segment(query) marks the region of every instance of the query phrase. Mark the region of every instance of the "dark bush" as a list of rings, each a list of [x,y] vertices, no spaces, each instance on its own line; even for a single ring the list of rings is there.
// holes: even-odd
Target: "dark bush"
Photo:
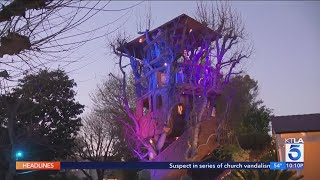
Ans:
[[[268,134],[256,133],[248,133],[244,134],[238,135],[238,141],[242,149],[249,150],[261,150],[265,148],[270,145],[272,139]]]
[[[230,146],[220,146],[211,153],[202,159],[203,162],[218,162],[216,161],[223,162],[228,162],[232,161],[232,156],[234,148]],[[202,170],[189,170],[188,173],[191,178],[198,180],[198,179],[205,180],[211,180],[216,178],[225,170],[212,170],[204,169]]]

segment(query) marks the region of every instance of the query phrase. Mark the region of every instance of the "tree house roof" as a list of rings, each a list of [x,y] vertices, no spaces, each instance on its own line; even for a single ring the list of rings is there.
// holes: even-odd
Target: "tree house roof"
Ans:
[[[150,31],[149,32],[149,36],[152,41],[151,37],[157,34],[159,29],[162,31],[166,31],[166,30],[171,29],[172,30],[168,32],[173,35],[182,35],[184,30],[184,28],[186,28],[186,32],[190,32],[192,31],[195,37],[195,39],[199,40],[200,38],[198,37],[202,36],[202,37],[210,35],[210,39],[213,40],[216,38],[216,32],[211,29],[205,25],[185,14],[181,14],[181,15],[158,27]],[[142,35],[127,43],[124,47],[126,47],[129,51],[132,56],[134,55],[133,51],[135,51],[136,58],[141,59],[142,59],[143,55],[141,53],[143,49],[147,46],[146,38],[145,35]],[[117,49],[126,54],[125,49],[121,47]]]

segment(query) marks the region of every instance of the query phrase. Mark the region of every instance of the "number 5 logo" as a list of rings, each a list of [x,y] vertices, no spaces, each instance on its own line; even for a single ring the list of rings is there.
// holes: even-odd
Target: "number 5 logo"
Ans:
[[[291,145],[290,148],[288,155],[291,160],[296,161],[300,159],[301,155],[301,151],[299,149],[300,145]],[[293,156],[293,154],[295,154],[296,152],[296,156]]]

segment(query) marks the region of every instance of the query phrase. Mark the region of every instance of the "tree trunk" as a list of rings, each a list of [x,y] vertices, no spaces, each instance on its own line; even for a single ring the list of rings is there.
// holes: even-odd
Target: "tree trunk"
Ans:
[[[165,142],[167,134],[166,133],[165,131],[164,133],[162,133],[158,141],[157,147],[158,153],[160,152]]]
[[[19,105],[18,103],[10,106],[9,104],[8,109],[10,115],[8,119],[8,133],[11,146],[11,151],[9,161],[9,166],[8,170],[6,174],[6,180],[13,180],[15,173],[15,137],[14,126],[15,122],[16,114]]]
[[[81,169],[81,170],[86,177],[91,180],[93,180],[92,176],[88,175],[90,174],[88,173],[83,169]]]
[[[197,148],[199,138],[200,128],[200,124],[202,120],[203,112],[204,114],[207,104],[207,97],[202,97],[204,98],[203,101],[200,112],[197,117],[196,127],[195,128],[193,137],[192,150],[193,148],[192,152],[192,156],[195,156]]]
[[[9,166],[8,170],[6,174],[6,180],[13,180],[13,179],[15,172],[15,163],[14,163],[15,161],[14,156],[15,158],[14,148],[15,150],[14,145],[14,140],[13,136],[14,138],[13,125],[12,127],[13,121],[12,123],[13,119],[11,118],[9,118],[8,127],[8,131],[11,147],[11,151],[9,161]]]
[[[104,176],[104,171],[106,170],[96,170],[97,174],[97,178],[99,178],[96,180],[103,180]]]
[[[10,161],[8,172],[7,170],[6,176],[6,180],[13,180],[13,176],[14,176],[12,172],[11,173],[11,168],[12,164]]]

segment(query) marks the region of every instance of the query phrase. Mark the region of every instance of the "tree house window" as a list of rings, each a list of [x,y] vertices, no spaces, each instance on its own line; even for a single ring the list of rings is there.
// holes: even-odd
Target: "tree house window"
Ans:
[[[214,117],[216,117],[216,109],[217,108],[213,107],[211,112],[211,116]]]
[[[176,83],[184,83],[185,79],[184,81],[185,77],[185,76],[183,68],[180,68],[178,72],[176,74]]]
[[[150,96],[149,107],[151,113],[154,109],[153,104],[153,96]]]
[[[178,106],[178,114],[181,115],[183,114],[183,106],[184,105],[180,104]]]
[[[166,74],[165,73],[161,73],[161,84],[162,86],[166,85]]]
[[[159,109],[162,107],[162,96],[161,95],[157,95],[156,102],[156,108]]]
[[[177,60],[178,63],[184,63],[185,59],[182,55],[181,58],[180,56]]]
[[[148,98],[147,98],[143,100],[143,115],[145,115],[149,113],[150,109]]]
[[[162,72],[156,72],[157,86],[158,87],[162,87],[166,85],[166,74]]]

